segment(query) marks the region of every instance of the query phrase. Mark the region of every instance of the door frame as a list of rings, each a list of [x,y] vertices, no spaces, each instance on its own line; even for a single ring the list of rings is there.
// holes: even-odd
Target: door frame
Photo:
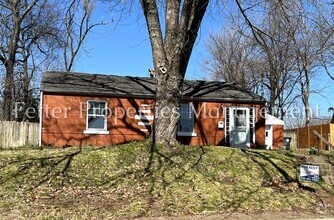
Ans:
[[[265,146],[266,144],[268,149],[272,149],[273,143],[273,125],[265,125]],[[268,128],[270,129],[267,129]]]
[[[230,122],[231,124],[229,134],[230,132],[230,146],[238,148],[250,147],[250,108],[248,107],[230,107]],[[236,135],[237,135],[238,130],[235,127],[235,121],[236,117],[235,116],[235,111],[237,110],[245,110],[246,112],[246,144],[235,144],[234,140]]]

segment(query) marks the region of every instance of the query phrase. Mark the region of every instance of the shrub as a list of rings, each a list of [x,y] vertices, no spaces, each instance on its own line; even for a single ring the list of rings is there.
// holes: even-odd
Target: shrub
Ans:
[[[308,154],[315,155],[317,154],[317,152],[316,148],[312,147],[311,146],[308,150]]]

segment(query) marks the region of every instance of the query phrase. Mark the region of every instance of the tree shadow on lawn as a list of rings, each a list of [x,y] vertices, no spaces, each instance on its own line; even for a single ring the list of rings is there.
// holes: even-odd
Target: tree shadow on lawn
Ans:
[[[214,175],[209,175],[205,166],[210,166],[212,165],[207,163],[210,158],[206,158],[204,163],[204,157],[210,157],[210,149],[206,147],[197,147],[181,146],[181,147],[189,148],[189,150],[180,150],[180,146],[171,149],[170,147],[158,147],[152,144],[150,147],[149,155],[149,159],[143,173],[145,181],[149,182],[149,190],[145,196],[148,204],[148,209],[135,217],[142,217],[150,211],[156,211],[159,201],[164,199],[163,196],[172,196],[170,195],[156,195],[157,188],[161,188],[161,191],[168,191],[174,187],[182,186],[184,183],[188,184],[189,190],[193,192],[185,191],[182,193],[188,193],[194,196],[195,202],[200,202],[203,206],[201,211],[209,211],[213,208],[208,206],[208,210],[206,210],[206,205],[217,205],[214,211],[220,211],[229,210],[229,212],[238,211],[242,205],[246,202],[255,194],[259,191],[259,188],[246,186],[242,188],[243,193],[238,192],[239,189],[232,190],[236,195],[230,195],[231,191],[225,191],[224,186],[229,185],[232,189],[235,182],[232,178],[220,178]],[[196,182],[189,181],[189,176],[186,175],[200,175],[202,179],[206,183],[211,183],[206,186],[218,185],[218,198],[224,198],[220,202],[212,202],[212,204],[207,204],[209,202],[205,195],[201,195],[200,191],[196,192]],[[225,163],[233,163],[233,155],[237,152],[233,149],[228,156],[225,155],[224,159],[213,168],[219,170],[219,166]],[[196,210],[189,210],[189,206],[187,210],[177,210],[186,212],[182,214],[191,214],[196,213]],[[180,195],[174,200],[182,200],[185,195]],[[185,197],[185,202],[188,200]],[[142,170],[137,171],[142,172]]]
[[[280,191],[286,191],[286,184],[296,183],[298,189],[310,192],[313,197],[318,201],[318,207],[322,208],[326,207],[326,203],[320,195],[324,193],[329,195],[334,196],[334,191],[327,188],[325,184],[322,183],[324,182],[321,177],[319,182],[302,181],[299,176],[300,168],[301,165],[306,163],[306,158],[302,158],[288,152],[284,152],[280,153],[270,154],[270,152],[258,150],[254,150],[242,149],[241,151],[262,169],[268,179],[263,182],[263,186],[269,186],[274,187]],[[284,184],[283,185],[273,179],[271,173],[271,169],[277,171],[281,175]],[[295,171],[292,173],[287,172],[286,167],[290,165],[290,169]],[[269,167],[264,165],[263,161],[266,161],[270,166]],[[320,191],[320,194],[316,193]]]
[[[147,141],[140,145],[146,148],[138,154],[138,149],[132,149],[127,145],[117,147],[116,165],[108,176],[104,177],[96,186],[107,188],[114,192],[112,196],[115,205],[109,210],[125,209],[130,206],[132,202],[138,201],[146,203],[143,208],[131,217],[141,217],[149,213],[155,214],[170,210],[166,202],[172,202],[179,199],[187,201],[188,195],[177,195],[176,191],[173,196],[167,193],[181,185],[185,189],[184,184],[187,184],[190,200],[203,204],[203,210],[192,210],[190,205],[174,203],[189,210],[180,210],[176,207],[172,212],[186,212],[181,214],[194,213],[208,210],[233,212],[240,210],[244,203],[248,203],[259,191],[261,186],[252,187],[248,185],[242,189],[242,193],[237,192],[243,185],[236,182],[237,179],[227,173],[231,171],[236,163],[235,159],[243,153],[246,161],[252,161],[265,173],[265,177],[262,181],[262,186],[273,188],[279,191],[294,191],[286,185],[296,183],[299,189],[315,193],[315,188],[303,184],[298,177],[299,166],[295,162],[295,156],[286,154],[285,158],[263,151],[225,148],[228,152],[220,158],[211,159],[213,149],[206,147],[177,146],[174,148],[155,146]],[[8,164],[17,164],[17,168],[13,178],[27,174],[30,168],[43,169],[43,174],[39,175],[38,180],[32,185],[36,189],[40,186],[61,177],[62,181],[67,181],[66,176],[74,158],[82,153],[82,148],[75,148],[74,150],[54,156],[23,158],[12,161]],[[204,184],[191,181],[192,176],[202,180],[210,187],[216,187],[217,198],[222,200],[209,204],[206,195],[201,195],[202,191],[198,191],[196,184]],[[273,172],[281,174],[282,182],[276,182],[277,175],[273,177]],[[295,173],[289,173],[285,166],[294,167]],[[241,163],[242,169],[251,171],[246,163]],[[55,192],[63,187],[64,183],[54,186]],[[89,149],[89,151],[99,151],[105,147]],[[218,205],[215,209],[209,205]],[[225,190],[226,185],[232,190]],[[97,174],[96,178],[103,178]],[[290,204],[292,208],[297,204]],[[159,207],[162,203],[165,207]],[[169,195],[172,198],[166,199]],[[201,205],[193,204],[197,207]],[[88,178],[84,176],[79,178]]]
[[[39,169],[43,169],[43,175],[39,176],[39,180],[31,183],[34,187],[38,187],[44,183],[54,178],[61,176],[65,176],[72,162],[73,158],[82,152],[82,148],[78,147],[72,152],[62,153],[58,155],[52,156],[45,156],[40,157],[36,156],[32,157],[27,156],[18,158],[10,161],[0,169],[0,173],[6,166],[14,165],[17,164],[16,172],[12,174],[12,178],[18,178],[25,175],[29,174],[29,169],[35,168]],[[25,149],[25,151],[36,150],[36,147],[31,149]],[[32,177],[34,176],[29,176]]]

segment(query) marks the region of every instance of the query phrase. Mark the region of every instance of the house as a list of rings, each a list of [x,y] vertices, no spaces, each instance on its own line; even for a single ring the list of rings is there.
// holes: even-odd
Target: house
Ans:
[[[40,136],[40,145],[63,146],[84,146],[88,145],[99,146],[106,146],[123,143],[135,140],[141,140],[150,136],[156,110],[155,101],[155,79],[147,77],[133,77],[95,74],[52,72],[44,72],[40,89],[41,93]],[[240,147],[246,147],[265,144],[265,119],[262,115],[262,110],[265,106],[266,102],[263,98],[233,83],[218,82],[214,81],[185,80],[183,87],[183,95],[180,107],[180,118],[177,137],[180,143],[199,146],[208,145],[218,145]]]
[[[283,146],[284,128],[284,121],[273,116],[269,114],[266,115],[265,128],[265,144],[267,147],[267,149],[276,149],[281,146]]]

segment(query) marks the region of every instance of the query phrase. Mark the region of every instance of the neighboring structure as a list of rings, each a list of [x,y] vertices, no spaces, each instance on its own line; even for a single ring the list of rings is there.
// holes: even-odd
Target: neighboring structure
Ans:
[[[325,124],[309,126],[298,128],[285,130],[284,132],[284,136],[293,138],[291,143],[293,149],[306,149],[311,147],[316,148],[318,148],[322,150],[330,150],[332,144],[333,146],[334,144],[334,123],[327,123]]]
[[[284,127],[284,121],[277,118],[269,114],[266,115],[265,128],[265,144],[267,145],[267,149],[276,149],[281,146],[283,146],[283,139],[284,133],[283,135]]]
[[[141,140],[149,136],[154,119],[155,105],[155,79],[147,77],[131,77],[77,73],[47,72],[43,75],[41,87],[41,112],[40,145],[65,146],[83,146],[87,145],[106,146],[123,143],[135,140]],[[261,97],[252,93],[237,85],[232,83],[185,80],[183,88],[182,103],[180,107],[180,120],[178,128],[178,140],[184,144],[197,145],[219,145],[241,147],[249,147],[253,145],[265,145],[265,119],[261,117],[260,109],[265,106],[266,101]]]

